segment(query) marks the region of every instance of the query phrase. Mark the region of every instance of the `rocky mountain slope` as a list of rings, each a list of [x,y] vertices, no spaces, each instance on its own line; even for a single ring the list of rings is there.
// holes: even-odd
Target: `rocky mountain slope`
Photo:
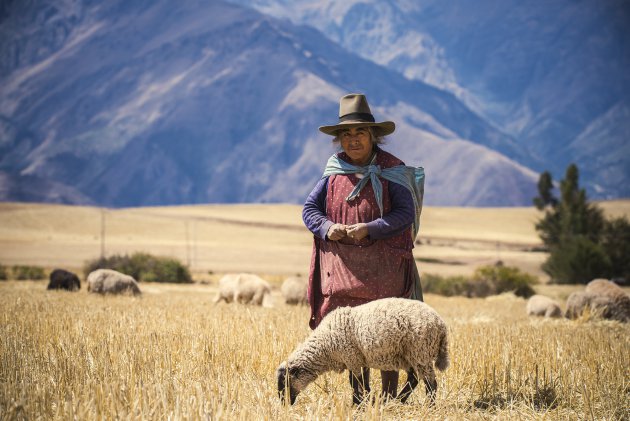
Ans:
[[[218,1],[192,1],[174,5],[166,0],[130,2],[119,0],[107,2],[71,1],[5,2],[0,12],[0,199],[128,206],[218,202],[302,202],[320,175],[328,156],[335,151],[328,137],[316,131],[318,126],[336,121],[338,98],[348,92],[366,92],[377,118],[397,121],[397,130],[384,146],[412,165],[424,166],[427,173],[426,203],[437,205],[529,205],[535,192],[536,173],[529,168],[537,163],[515,139],[487,122],[452,93],[404,76],[399,72],[352,54],[314,29],[265,15],[252,9]]]
[[[624,0],[593,2],[565,0],[546,2],[531,0],[482,0],[471,2],[452,0],[397,1],[391,0],[232,0],[271,15],[314,27],[350,51],[409,77],[451,92],[496,127],[513,137],[527,152],[529,160],[518,160],[538,171],[549,170],[559,179],[569,163],[576,162],[582,171],[583,181],[590,195],[597,198],[630,197],[630,53],[630,3]]]

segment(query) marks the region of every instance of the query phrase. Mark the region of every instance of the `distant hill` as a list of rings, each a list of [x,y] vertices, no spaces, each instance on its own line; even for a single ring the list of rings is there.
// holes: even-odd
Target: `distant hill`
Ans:
[[[317,131],[318,126],[336,121],[338,98],[349,91],[366,92],[377,118],[397,121],[397,130],[384,147],[399,155],[407,164],[424,166],[427,174],[426,203],[433,205],[498,206],[529,205],[535,193],[536,168],[544,166],[514,137],[471,110],[453,93],[404,76],[400,72],[355,55],[311,27],[297,25],[239,6],[218,1],[194,1],[174,4],[165,0],[130,2],[115,0],[101,4],[84,1],[5,2],[0,11],[0,200],[36,201],[123,206],[165,205],[187,203],[302,202],[321,173],[327,157],[334,151],[329,138]]]

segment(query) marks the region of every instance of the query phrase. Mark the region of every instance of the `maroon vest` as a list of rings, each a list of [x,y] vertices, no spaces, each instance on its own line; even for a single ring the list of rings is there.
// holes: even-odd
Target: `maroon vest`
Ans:
[[[326,202],[326,208],[327,218],[334,222],[348,225],[371,222],[381,217],[371,181],[367,183],[356,198],[349,202],[345,199],[354,189],[360,180],[355,174],[349,175],[333,175],[329,177]],[[390,247],[411,252],[413,248],[413,241],[410,227],[398,235],[384,240]],[[375,165],[379,165],[383,169],[404,164],[401,160],[389,153],[379,149],[376,158]],[[384,216],[391,211],[391,205],[389,195],[389,181],[379,177],[382,184],[382,202]],[[339,241],[344,244],[363,245],[371,245],[374,241],[367,238],[358,241],[347,238]],[[341,160],[350,161],[346,154],[342,152],[338,155]]]
[[[413,279],[410,269],[413,263],[411,227],[393,237],[380,240],[374,240],[367,237],[361,240],[355,240],[348,238],[338,241],[316,239],[311,268],[309,291],[312,312],[310,325],[313,329],[327,313],[341,306],[356,306],[376,299],[390,297],[406,297],[410,296]],[[327,218],[334,222],[349,225],[373,221],[381,216],[371,182],[367,183],[356,198],[348,203],[346,199],[360,180],[355,174],[348,175],[333,175],[329,177],[326,204]],[[385,151],[379,150],[376,159],[376,165],[380,165],[382,169],[403,164],[400,160]],[[389,197],[389,182],[381,178],[383,189],[383,213],[387,214],[391,208]],[[350,161],[344,153],[340,153],[339,158]]]

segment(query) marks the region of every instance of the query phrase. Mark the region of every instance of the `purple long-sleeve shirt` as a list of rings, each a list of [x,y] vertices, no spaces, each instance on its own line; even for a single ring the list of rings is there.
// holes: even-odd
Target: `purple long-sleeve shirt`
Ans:
[[[367,223],[369,237],[374,240],[392,237],[400,233],[412,225],[415,217],[415,210],[412,196],[407,188],[394,182],[389,182],[389,194],[391,206],[390,212],[375,220]],[[303,220],[306,226],[313,234],[322,239],[327,239],[326,235],[329,229],[334,224],[326,216],[326,201],[327,195],[328,177],[323,177],[316,185],[306,200],[302,214]]]

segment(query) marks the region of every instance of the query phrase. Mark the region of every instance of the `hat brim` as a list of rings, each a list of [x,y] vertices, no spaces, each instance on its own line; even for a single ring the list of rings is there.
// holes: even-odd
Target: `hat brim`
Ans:
[[[395,123],[391,121],[377,122],[353,121],[346,121],[335,125],[325,126],[319,127],[319,130],[327,135],[336,136],[338,131],[342,129],[347,129],[355,127],[373,127],[375,131],[376,136],[385,136],[390,134],[395,131]]]

